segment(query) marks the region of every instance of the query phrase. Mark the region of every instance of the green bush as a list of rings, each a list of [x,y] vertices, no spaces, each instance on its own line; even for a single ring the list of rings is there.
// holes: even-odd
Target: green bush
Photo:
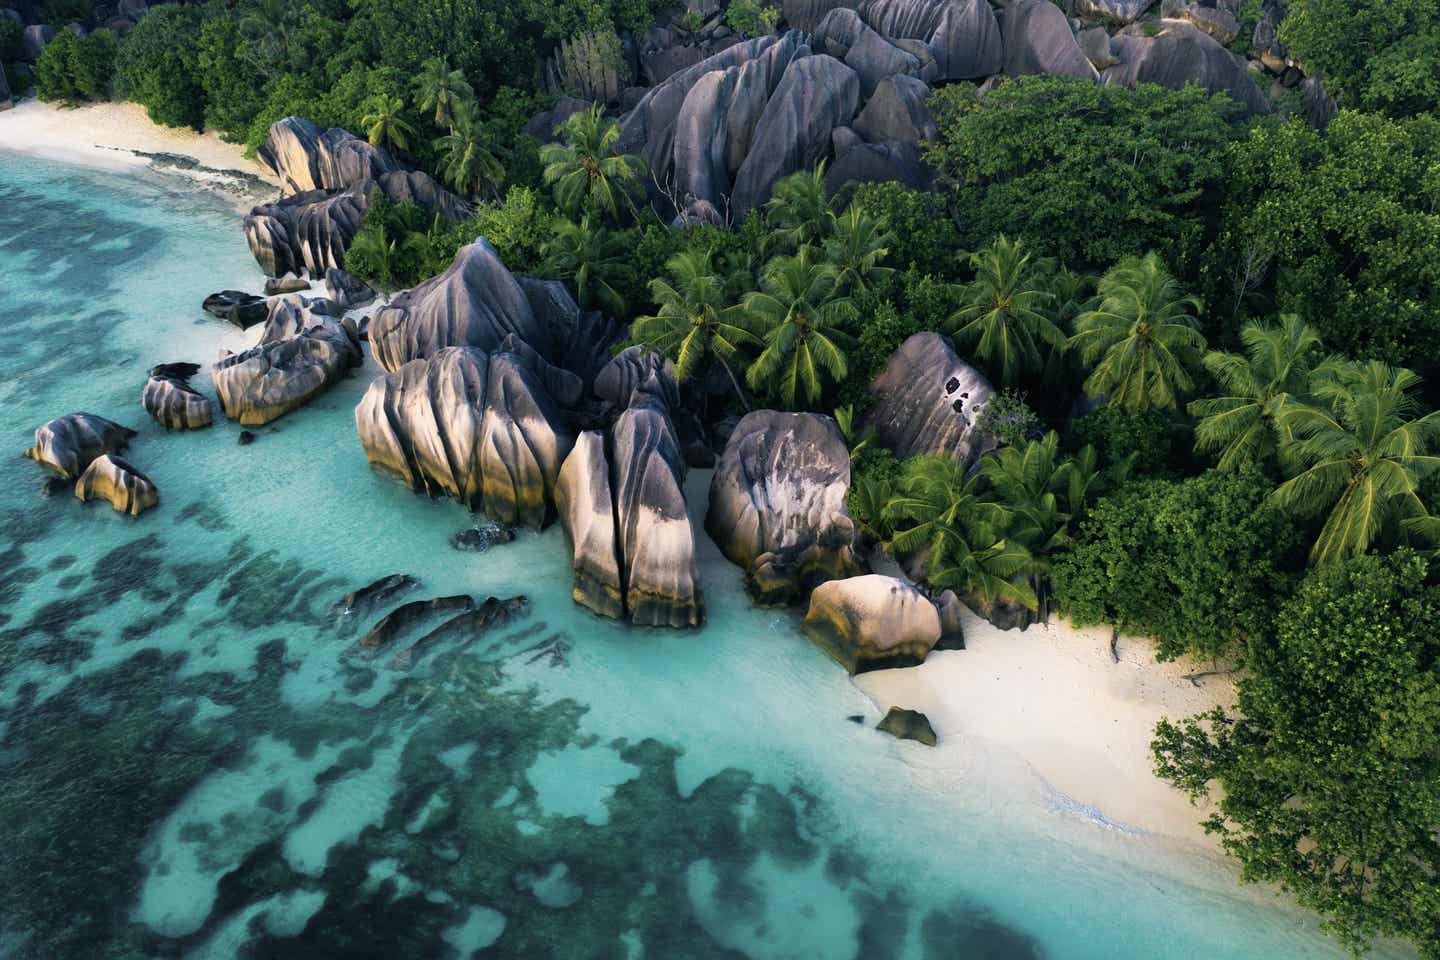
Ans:
[[[117,38],[109,29],[97,30],[83,38],[78,38],[68,28],[60,30],[45,48],[35,66],[35,82],[38,98],[47,101],[59,101],[71,104],[108,98],[116,58]]]
[[[1239,652],[1241,642],[1260,635],[1270,620],[1277,595],[1284,594],[1298,531],[1268,501],[1272,485],[1257,471],[1223,475],[1212,471],[1183,481],[1153,479],[1134,482],[1099,500],[1091,509],[1069,549],[1055,559],[1052,571],[1053,592],[1061,609],[1079,625],[1112,624],[1122,631],[1156,638],[1160,660],[1186,654],[1207,658]]]
[[[855,189],[852,202],[857,204],[870,216],[884,219],[890,231],[888,263],[901,270],[912,269],[919,275],[931,275],[940,279],[957,279],[964,262],[959,252],[962,248],[959,229],[946,207],[944,199],[933,192],[909,190],[897,181],[861,184]]]
[[[1078,419],[1072,424],[1071,433],[1074,446],[1093,445],[1105,466],[1118,465],[1133,456],[1132,472],[1139,475],[1161,474],[1167,472],[1172,446],[1173,423],[1164,412],[1153,409],[1132,413],[1112,404],[1104,404],[1096,410]]]
[[[1224,95],[1211,95],[1195,85],[1176,91],[1145,84],[1136,89],[1032,75],[1005,82],[980,99],[968,83],[946,87],[930,99],[940,135],[925,151],[954,210],[962,217],[962,245],[974,250],[1000,234],[1023,238],[1035,251],[1058,258],[1073,269],[1103,268],[1126,256],[1158,251],[1182,276],[1192,270],[1209,239],[1214,193],[1224,180],[1224,150],[1240,130],[1229,122],[1235,105]]]
[[[759,0],[731,0],[725,12],[725,23],[744,37],[756,37],[773,33],[780,17],[779,9],[773,5],[765,4]]]
[[[204,128],[205,94],[198,75],[198,51],[202,11],[196,7],[166,4],[149,11],[128,33],[120,45],[115,62],[116,89],[119,94],[143,105],[152,121],[164,125]]]
[[[55,26],[58,31],[63,26],[73,22],[84,23],[93,18],[94,12],[92,0],[45,0],[40,9],[42,22]]]
[[[1327,90],[1343,105],[1404,117],[1433,111],[1440,100],[1440,26],[1434,0],[1292,0],[1280,25],[1280,38],[1311,75],[1323,76]]]

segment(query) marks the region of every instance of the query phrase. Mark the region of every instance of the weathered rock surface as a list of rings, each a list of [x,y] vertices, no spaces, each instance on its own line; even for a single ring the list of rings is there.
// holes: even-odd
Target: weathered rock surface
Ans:
[[[503,524],[491,522],[480,526],[468,527],[451,536],[449,541],[452,548],[463,552],[484,553],[493,547],[513,542],[516,534],[513,528]]]
[[[147,382],[142,393],[142,407],[167,430],[187,430],[200,429],[211,426],[213,419],[213,408],[210,399],[191,388],[186,377],[167,374],[157,374],[152,371],[152,375]]]
[[[205,311],[218,318],[232,323],[244,329],[264,321],[267,317],[268,305],[264,298],[241,291],[225,290],[207,296],[201,305]]]
[[[1099,75],[1081,49],[1063,11],[1049,0],[1017,0],[1000,12],[1000,27],[1005,50],[1004,73],[1009,76],[1043,74],[1080,79],[1099,80]]]
[[[914,665],[922,662],[940,638],[940,621],[935,607],[919,590],[896,578],[872,574],[824,583],[814,589],[802,627],[806,635],[852,674],[872,669]]]
[[[482,239],[459,250],[452,265],[443,273],[395,296],[391,302],[375,312],[367,334],[376,360],[384,369],[394,372],[412,360],[428,358],[446,347],[474,347],[489,352],[498,350],[509,334],[541,351],[548,350],[547,335],[536,320],[529,299],[488,242]]]
[[[1111,38],[1112,49],[1121,62],[1105,71],[1105,82],[1132,86],[1142,83],[1152,83],[1173,89],[1195,84],[1213,93],[1226,93],[1248,114],[1264,114],[1272,111],[1269,102],[1251,78],[1245,64],[1216,40],[1189,23],[1173,20],[1164,20],[1158,34],[1152,37],[1119,34]]]
[[[77,479],[94,460],[102,455],[116,454],[124,450],[135,431],[100,416],[77,411],[49,421],[35,431],[35,445],[23,454],[70,480]]]
[[[48,25],[33,24],[25,27],[22,33],[22,59],[32,63],[39,60],[45,48],[55,35],[55,29]]]
[[[924,42],[934,64],[934,74],[922,73],[921,79],[953,80],[974,79],[997,73],[1002,69],[1004,53],[1001,31],[988,0],[866,0],[859,8],[861,18],[878,33],[893,40],[912,39]]]
[[[833,195],[846,183],[897,181],[914,190],[929,189],[931,177],[922,160],[916,144],[902,141],[889,141],[875,144],[863,143],[853,146],[838,156],[835,162],[826,170],[826,190]]]
[[[574,440],[538,375],[514,353],[489,354],[475,348],[445,347],[427,360],[415,360],[373,382],[355,410],[359,438],[372,465],[407,482],[414,490],[451,496],[501,522],[540,528],[547,522],[560,468]]]
[[[963,620],[964,608],[961,602],[953,591],[945,589],[936,602],[941,628],[941,637],[935,648],[942,650],[959,650],[965,648]]]
[[[746,588],[759,603],[802,602],[814,587],[828,580],[849,578],[865,572],[854,550],[856,530],[844,504],[850,481],[849,451],[835,420],[820,415],[762,410],[747,414],[732,433],[712,477],[705,529],[728,559],[746,569]]]
[[[342,311],[364,307],[374,302],[377,295],[375,290],[367,283],[342,269],[333,267],[325,271],[324,278],[327,295],[338,304]]]
[[[409,574],[392,574],[381,578],[344,596],[331,607],[331,611],[338,614],[347,615],[356,612],[364,612],[395,595],[418,585],[419,581]]]
[[[437,614],[467,612],[476,608],[473,598],[467,595],[452,595],[408,602],[392,610],[373,626],[359,641],[359,648],[373,651],[390,643],[406,630]]]
[[[902,458],[925,454],[943,454],[966,463],[982,452],[989,439],[974,436],[971,429],[980,409],[996,395],[993,387],[979,371],[960,360],[947,337],[930,331],[912,335],[893,353],[882,372],[869,386],[875,401],[865,419],[865,426],[875,430],[878,441]]]
[[[891,706],[884,717],[877,725],[876,729],[890,734],[898,739],[913,740],[932,747],[937,744],[937,737],[928,718],[924,713],[914,710]]]
[[[874,92],[855,120],[853,130],[869,142],[901,141],[913,143],[935,138],[937,127],[926,105],[930,90],[925,83],[913,77],[901,75],[888,78],[879,83]]]
[[[572,450],[562,466],[556,488],[556,507],[571,550],[574,574],[573,601],[600,615],[622,620],[626,612],[614,501],[604,437],[598,431],[585,431],[578,436]]]
[[[314,314],[306,306],[277,302],[258,346],[238,354],[226,354],[212,367],[212,377],[220,403],[227,417],[247,426],[264,425],[301,406],[339,380],[363,359],[357,332],[352,322]],[[295,329],[302,320],[309,323],[302,330]]]
[[[317,190],[341,190],[401,168],[388,151],[339,128],[324,130],[311,121],[291,116],[272,125],[265,143],[257,151],[259,159],[274,171],[288,195]]]
[[[310,281],[291,273],[287,273],[282,277],[270,277],[265,281],[264,290],[266,296],[280,295],[298,292],[310,289],[311,285]]]
[[[1145,14],[1153,4],[1155,0],[1076,0],[1075,8],[1077,13],[1106,18],[1122,23],[1133,22]]]
[[[118,456],[103,454],[91,462],[75,484],[75,496],[83,501],[102,499],[108,501],[115,510],[136,516],[158,504],[158,492],[153,482],[130,463]]]

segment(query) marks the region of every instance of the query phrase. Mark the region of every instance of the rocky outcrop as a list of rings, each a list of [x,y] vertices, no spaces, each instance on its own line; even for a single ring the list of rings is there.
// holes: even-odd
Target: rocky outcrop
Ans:
[[[923,42],[935,67],[921,74],[924,80],[962,80],[979,78],[1000,72],[1004,55],[1001,32],[988,0],[866,0],[858,7],[861,18],[880,35],[893,40],[911,39]]]
[[[876,144],[862,143],[854,145],[838,155],[835,161],[826,171],[826,190],[833,195],[848,182],[859,183],[897,181],[914,190],[928,189],[931,181],[930,174],[922,161],[916,144],[902,141],[888,141]]]
[[[287,273],[280,277],[270,277],[265,281],[264,290],[266,296],[273,296],[299,292],[310,289],[311,285],[310,281],[291,273]]]
[[[946,650],[959,650],[965,648],[963,619],[964,607],[954,592],[946,589],[935,602],[939,617],[941,634],[935,649]]]
[[[1081,49],[1063,11],[1049,0],[1017,0],[1001,11],[1000,26],[1005,50],[1004,73],[1009,76],[1043,74],[1080,79],[1099,80],[1098,74]]]
[[[412,360],[428,358],[446,347],[474,347],[488,352],[497,351],[509,334],[545,353],[549,350],[548,337],[535,318],[529,299],[488,242],[482,239],[459,250],[452,265],[443,273],[395,296],[390,303],[375,312],[368,333],[375,359],[384,369],[394,372]]]
[[[221,406],[228,418],[247,426],[264,425],[300,407],[342,378],[351,368],[363,362],[357,330],[352,322],[317,314],[303,304],[276,302],[258,346],[238,354],[225,353],[212,369],[212,377]]]
[[[243,229],[247,242],[263,272],[272,276],[288,272],[306,272],[314,276],[323,275],[326,270],[343,265],[345,253],[362,224],[369,200],[352,192],[330,193],[323,191],[309,191],[283,198],[274,203],[255,206],[243,220]]]
[[[265,298],[234,290],[225,290],[207,296],[202,304],[202,308],[211,315],[234,324],[242,329],[246,329],[266,319],[268,308]]]
[[[940,638],[940,621],[935,607],[919,590],[896,578],[872,574],[824,583],[814,590],[801,628],[813,641],[852,674],[872,669],[914,665],[922,662]]]
[[[574,580],[572,595],[575,602],[602,616],[623,620],[625,612],[625,599],[609,465],[603,433],[587,431],[580,434],[560,471],[556,488],[556,507],[571,551]]]
[[[94,460],[103,455],[122,452],[136,431],[102,417],[78,411],[52,420],[36,429],[34,437],[35,445],[24,452],[24,456],[34,460],[68,480],[76,480]]]
[[[802,602],[815,586],[828,580],[849,578],[865,572],[854,548],[856,530],[844,504],[850,481],[849,451],[835,420],[820,415],[762,410],[747,414],[732,433],[712,477],[705,528],[726,557],[746,570],[746,587],[757,602],[768,604]]]
[[[881,81],[863,109],[855,119],[853,126],[854,131],[866,140],[873,143],[896,141],[914,143],[935,138],[937,127],[926,105],[930,90],[924,82],[909,76],[900,75]]]
[[[329,268],[324,275],[324,281],[328,297],[337,303],[342,311],[365,307],[374,302],[377,295],[375,290],[366,282],[339,268]]]
[[[995,396],[995,390],[979,371],[960,360],[948,338],[930,331],[912,335],[892,354],[881,374],[869,386],[875,402],[865,417],[865,426],[876,431],[877,440],[901,458],[925,454],[942,454],[967,463],[984,450],[989,439],[973,435],[972,426],[981,408]]]
[[[1081,14],[1109,19],[1121,23],[1129,23],[1137,20],[1147,12],[1156,0],[1076,0],[1075,11]]]
[[[541,527],[548,521],[559,472],[574,440],[536,372],[515,353],[490,354],[475,348],[447,347],[425,360],[415,360],[373,381],[354,413],[358,433],[370,464],[405,481],[418,492],[448,495],[503,522]]]
[[[158,504],[158,492],[153,482],[130,463],[118,456],[103,454],[92,461],[76,483],[75,496],[83,501],[98,499],[107,500],[115,510],[136,516]]]
[[[323,130],[311,121],[291,116],[272,125],[265,143],[257,151],[259,159],[274,171],[287,194],[298,194],[316,190],[345,190],[363,181],[376,179],[383,174],[402,169],[388,151],[342,129]]]
[[[1104,71],[1105,82],[1134,86],[1141,83],[1151,83],[1178,90],[1192,83],[1214,93],[1226,93],[1248,114],[1264,114],[1272,111],[1269,102],[1251,78],[1245,64],[1216,40],[1189,23],[1165,19],[1156,36],[1115,35],[1111,40],[1112,49],[1121,62]]]
[[[172,364],[153,369],[142,393],[142,407],[167,430],[192,430],[210,427],[213,421],[213,411],[210,399],[189,386],[188,377],[198,372],[198,366],[191,364]]]
[[[924,713],[909,709],[891,706],[875,729],[888,733],[898,739],[916,741],[928,746],[936,746],[937,736],[928,718]]]
[[[55,29],[48,25],[33,24],[25,27],[22,33],[21,41],[22,45],[22,59],[31,63],[38,62],[45,48],[55,36]]]

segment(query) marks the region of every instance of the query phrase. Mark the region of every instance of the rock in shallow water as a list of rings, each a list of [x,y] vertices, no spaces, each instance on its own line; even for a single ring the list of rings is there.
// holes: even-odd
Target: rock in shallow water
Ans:
[[[267,317],[269,307],[265,298],[234,290],[225,290],[210,295],[202,302],[203,309],[211,315],[245,329],[265,321]]]
[[[213,424],[213,410],[209,398],[190,387],[186,379],[190,374],[179,376],[166,373],[157,374],[153,372],[142,393],[142,406],[153,418],[168,430],[189,430],[206,428]],[[155,368],[161,370],[199,368],[192,364],[168,364]]]
[[[604,437],[599,431],[585,431],[578,436],[571,452],[562,465],[556,487],[556,507],[571,550],[574,579],[572,594],[574,601],[600,615],[616,619],[625,617],[624,591],[620,568],[614,503]]]
[[[937,744],[937,737],[928,718],[924,713],[914,710],[891,706],[876,728],[899,739],[913,740],[932,747]]]
[[[128,513],[134,517],[158,504],[158,492],[152,481],[127,461],[117,456],[105,454],[92,461],[75,485],[75,496],[81,500],[103,499],[108,501],[116,511]]]
[[[464,552],[485,552],[494,546],[510,543],[515,539],[516,533],[511,527],[496,523],[488,523],[483,525],[464,529],[451,536],[449,542],[453,549]]]
[[[914,665],[922,662],[941,637],[941,624],[935,606],[917,589],[896,578],[873,574],[825,583],[814,589],[803,625],[804,632],[852,674],[872,669]]]
[[[264,425],[301,406],[339,380],[353,367],[360,365],[363,356],[353,322],[315,314],[312,302],[292,302],[289,296],[273,304],[265,331],[258,346],[239,354],[227,354],[213,366],[212,377],[225,416],[247,426]]]
[[[78,411],[49,421],[35,431],[35,445],[23,452],[25,456],[71,480],[77,479],[98,456],[122,452],[135,431],[102,417]]]

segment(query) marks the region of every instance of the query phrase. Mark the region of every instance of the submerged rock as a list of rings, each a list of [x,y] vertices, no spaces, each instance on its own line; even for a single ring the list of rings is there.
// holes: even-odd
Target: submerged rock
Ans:
[[[253,432],[247,430],[243,430],[238,433],[237,442],[239,446],[247,446],[254,442],[257,438]]]
[[[746,569],[746,588],[759,603],[802,602],[814,587],[828,580],[849,578],[864,573],[863,563],[854,551],[855,527],[844,505],[850,482],[849,451],[834,419],[814,414],[762,410],[745,415],[731,435],[712,477],[705,528],[728,559]]]
[[[203,309],[211,315],[245,329],[265,321],[268,311],[268,305],[265,298],[234,290],[227,290],[209,295],[203,302]]]
[[[924,713],[914,710],[891,706],[876,728],[899,739],[913,740],[932,747],[937,744],[937,738],[929,719]]]
[[[449,542],[453,549],[464,552],[484,552],[495,546],[512,542],[516,535],[514,529],[503,524],[489,523],[483,525],[464,529],[451,536]]]
[[[353,367],[363,362],[358,336],[353,322],[315,314],[303,305],[277,304],[258,345],[240,354],[226,354],[212,367],[212,377],[220,403],[227,417],[247,426],[264,425],[303,405],[341,379]]]
[[[471,611],[474,607],[474,601],[469,595],[455,595],[408,602],[394,609],[374,625],[359,642],[359,647],[373,650],[384,646],[392,641],[402,631],[437,613]]]
[[[872,574],[820,584],[814,591],[801,629],[819,646],[852,674],[872,669],[914,665],[922,662],[939,640],[941,631],[939,616],[934,605],[916,588],[896,578]]]
[[[625,614],[624,590],[610,471],[603,435],[595,430],[580,433],[560,471],[556,488],[556,507],[571,551],[574,576],[572,595],[575,602],[603,616],[621,620]]]
[[[995,390],[979,371],[960,360],[947,337],[929,331],[910,336],[891,356],[882,372],[869,386],[875,402],[865,418],[865,426],[876,431],[877,440],[902,459],[923,454],[942,454],[967,463],[980,453],[989,439],[973,435],[972,428],[981,408],[995,396]]]
[[[411,589],[419,583],[417,579],[407,574],[392,574],[381,578],[344,596],[331,607],[333,612],[347,614],[360,610],[368,609],[405,590]]]
[[[124,450],[135,431],[102,417],[84,412],[75,412],[52,420],[35,430],[35,445],[25,451],[23,455],[53,470],[66,479],[77,480],[95,459],[103,455],[116,454]]]
[[[213,421],[213,408],[209,398],[190,387],[187,379],[189,375],[157,374],[152,371],[152,375],[147,382],[142,393],[142,406],[153,418],[168,430],[190,430],[210,427]],[[160,369],[189,368],[197,366],[192,364],[162,365]]]
[[[355,411],[357,431],[370,464],[407,482],[414,490],[451,496],[501,522],[541,527],[547,520],[559,469],[574,439],[538,376],[520,356],[510,353],[489,354],[471,347],[446,347],[427,360],[415,360],[373,381]]]
[[[158,492],[152,481],[127,461],[117,456],[103,454],[92,461],[75,484],[75,496],[83,501],[106,499],[115,510],[136,516],[158,504]]]
[[[417,639],[407,647],[397,652],[388,665],[391,669],[409,669],[413,664],[416,654],[442,641],[460,639],[468,643],[492,628],[505,625],[524,615],[528,609],[529,601],[527,597],[520,595],[501,600],[492,596],[470,609],[464,610]]]

